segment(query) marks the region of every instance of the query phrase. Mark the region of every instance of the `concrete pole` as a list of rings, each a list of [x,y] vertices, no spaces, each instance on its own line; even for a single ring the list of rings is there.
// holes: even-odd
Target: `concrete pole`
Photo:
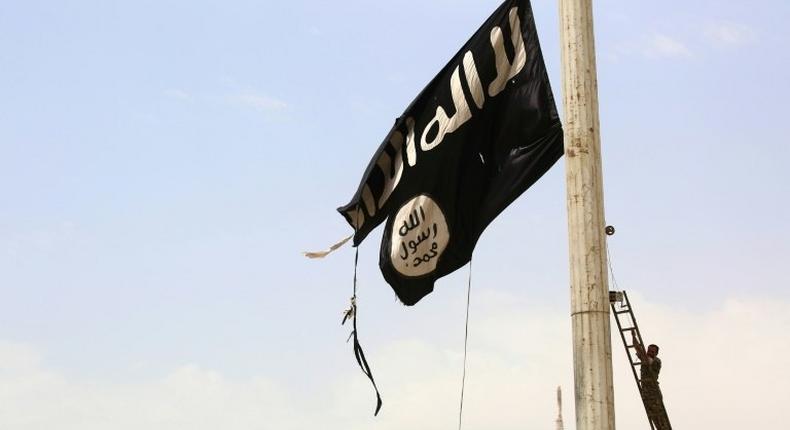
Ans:
[[[567,205],[568,214],[572,321],[575,394],[576,430],[614,430],[614,401],[612,379],[610,323],[605,248],[605,224],[603,202],[596,67],[593,34],[592,0],[559,0],[562,50],[562,78],[563,84]]]

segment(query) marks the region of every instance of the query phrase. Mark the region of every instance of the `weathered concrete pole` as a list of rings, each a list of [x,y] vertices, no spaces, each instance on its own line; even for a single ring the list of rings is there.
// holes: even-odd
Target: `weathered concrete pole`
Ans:
[[[576,430],[614,430],[614,401],[612,379],[610,323],[605,248],[605,221],[604,217],[596,68],[593,33],[592,0],[559,0],[560,10],[564,112],[566,180],[569,241],[575,394]]]

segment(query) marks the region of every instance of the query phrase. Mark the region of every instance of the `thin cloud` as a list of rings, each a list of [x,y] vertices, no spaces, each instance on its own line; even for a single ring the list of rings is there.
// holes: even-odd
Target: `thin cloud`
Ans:
[[[615,62],[620,60],[624,57],[641,57],[655,60],[662,59],[684,59],[693,57],[694,55],[690,48],[683,42],[675,37],[669,36],[663,33],[654,32],[644,36],[622,41],[612,47],[610,51],[602,51],[601,54],[607,58]]]
[[[368,381],[350,361],[347,372],[338,376],[335,384],[317,395],[296,386],[286,387],[275,384],[265,375],[240,381],[190,363],[177,368],[162,377],[132,382],[91,381],[70,378],[46,366],[38,352],[26,345],[0,343],[0,428],[27,430],[46,428],[69,430],[139,429],[168,430],[173,428],[247,430],[266,428],[292,430],[315,428],[338,430],[418,428],[422,430],[450,429],[457,424],[462,348],[455,340],[431,342],[412,337],[367,350],[386,404],[372,425],[373,395]],[[675,427],[732,430],[747,428],[782,428],[785,421],[782,408],[790,401],[790,396],[781,381],[790,380],[790,370],[781,358],[790,355],[790,302],[779,300],[733,299],[710,311],[696,312],[653,304],[634,292],[631,297],[645,341],[660,344],[663,363],[661,382],[669,415]],[[574,428],[570,326],[567,310],[538,305],[522,306],[524,297],[498,297],[479,293],[471,326],[464,410],[465,427],[510,430],[529,428],[552,428],[556,417],[555,390],[561,384],[566,401],[563,409],[566,426]],[[645,415],[619,339],[614,333],[613,346],[616,418],[619,428],[639,428],[645,426]]]
[[[281,112],[286,110],[290,107],[287,103],[276,98],[268,96],[250,93],[246,93],[232,97],[233,100],[241,105],[265,112]]]
[[[738,47],[747,45],[751,43],[755,40],[755,35],[753,30],[746,25],[730,22],[721,21],[707,24],[705,30],[705,35],[710,42],[719,47],[725,48],[730,47]]]
[[[165,96],[171,98],[185,101],[189,101],[193,98],[191,94],[181,89],[172,88],[164,91]]]
[[[688,58],[693,56],[689,48],[682,42],[676,39],[661,33],[656,33],[649,38],[643,52],[644,55],[651,58],[655,58],[659,57],[664,58]]]

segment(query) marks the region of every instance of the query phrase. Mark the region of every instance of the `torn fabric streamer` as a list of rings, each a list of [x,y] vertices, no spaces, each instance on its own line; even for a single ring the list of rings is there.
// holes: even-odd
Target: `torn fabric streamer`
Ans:
[[[338,242],[331,246],[326,250],[322,251],[308,252],[303,252],[303,255],[311,259],[316,259],[323,258],[335,251],[341,247],[351,239],[354,235],[351,235]]]

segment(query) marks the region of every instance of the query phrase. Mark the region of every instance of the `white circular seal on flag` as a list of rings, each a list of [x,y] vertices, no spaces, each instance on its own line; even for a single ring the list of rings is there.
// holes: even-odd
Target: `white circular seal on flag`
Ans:
[[[435,201],[427,195],[419,195],[405,203],[394,216],[391,235],[390,259],[393,267],[402,275],[412,277],[422,276],[435,270],[439,259],[446,248],[450,238],[449,230],[444,213]]]

